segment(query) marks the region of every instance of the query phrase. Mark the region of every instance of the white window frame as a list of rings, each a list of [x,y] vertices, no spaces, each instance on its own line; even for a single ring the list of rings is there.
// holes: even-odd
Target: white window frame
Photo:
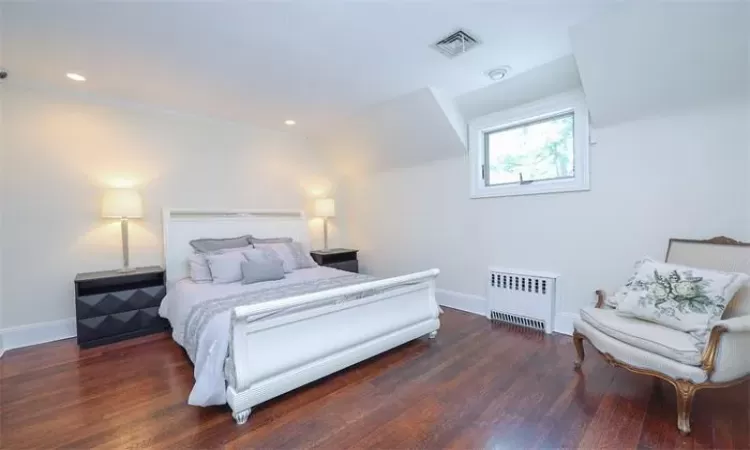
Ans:
[[[583,93],[579,91],[573,91],[547,98],[507,110],[478,118],[470,121],[468,126],[470,179],[471,185],[471,198],[481,198],[540,194],[548,193],[582,191],[590,189],[589,162],[589,116]],[[483,174],[486,155],[486,134],[505,129],[532,123],[555,117],[570,112],[574,113],[574,177],[548,180],[537,180],[527,183],[512,183],[487,186]]]

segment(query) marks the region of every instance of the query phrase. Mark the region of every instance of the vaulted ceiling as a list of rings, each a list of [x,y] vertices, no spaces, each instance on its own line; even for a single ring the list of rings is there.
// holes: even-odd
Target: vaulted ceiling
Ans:
[[[347,123],[359,123],[358,140],[332,140],[349,145],[329,145],[338,161],[357,159],[371,170],[417,165],[431,161],[464,155],[467,147],[457,139],[448,139],[443,135],[457,130],[460,138],[466,131],[454,126],[456,113],[464,122],[541,98],[574,89],[583,90],[594,128],[602,128],[635,119],[730,102],[750,103],[750,2],[624,2],[572,26],[568,38],[572,43],[572,53],[529,70],[510,79],[458,95],[451,100],[453,109],[438,101],[417,103],[404,96],[361,112]],[[431,111],[415,111],[396,126],[387,126],[385,110],[406,111],[418,104]],[[341,137],[354,128],[345,125],[334,133]],[[357,164],[348,163],[346,169],[356,176]]]
[[[739,97],[747,98],[750,75],[748,56],[748,41],[750,34],[750,2],[661,2],[621,5],[571,28],[571,42],[591,113],[596,125],[601,126],[655,114],[735,100]]]
[[[432,85],[451,97],[492,83],[483,72],[501,65],[511,65],[515,75],[571,52],[568,28],[611,7],[614,0],[469,2],[458,0],[434,2],[359,2],[298,0],[278,2],[2,2],[2,44],[1,65],[12,73],[8,82],[82,91],[86,94],[251,122],[266,127],[282,127],[285,119],[296,119],[300,131],[315,133],[332,127],[342,118],[367,107]],[[458,58],[448,59],[429,46],[461,26],[483,41],[481,45]],[[79,86],[64,77],[67,71],[84,74],[89,79]]]
[[[345,173],[404,167],[465,154],[465,121],[569,89],[583,89],[596,128],[636,118],[723,101],[747,101],[750,96],[750,3],[741,1],[715,2],[650,2],[602,0],[507,1],[491,3],[450,0],[438,2],[361,2],[294,0],[286,2],[142,2],[45,2],[0,4],[0,64],[12,74],[6,83],[74,91],[93,96],[209,115],[271,128],[282,128],[312,136]],[[464,28],[483,41],[479,47],[450,60],[429,45],[458,28]],[[496,84],[483,74],[488,70],[503,65],[512,65],[511,76]],[[77,84],[64,77],[70,71],[85,74],[89,80]],[[299,124],[289,129],[282,124],[288,118]]]

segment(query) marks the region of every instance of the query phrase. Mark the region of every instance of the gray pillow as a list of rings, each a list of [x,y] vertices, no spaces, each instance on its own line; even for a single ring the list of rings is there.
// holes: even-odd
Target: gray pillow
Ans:
[[[249,284],[267,281],[281,280],[285,277],[283,265],[282,265],[281,261],[272,259],[259,260],[249,260],[241,264],[242,280],[242,284]]]
[[[262,238],[258,238],[251,236],[249,238],[251,245],[260,244],[264,244],[285,243],[289,243],[293,242],[293,239],[289,237],[282,237]]]
[[[204,253],[215,252],[221,250],[244,247],[250,245],[251,234],[232,238],[222,238],[218,239],[214,238],[206,238],[191,240],[189,243],[197,253]]]
[[[289,273],[295,270],[307,268],[312,268],[317,267],[317,265],[301,243],[297,242],[284,242],[282,243],[271,243],[257,244],[256,249],[273,252],[282,261],[286,272]]]

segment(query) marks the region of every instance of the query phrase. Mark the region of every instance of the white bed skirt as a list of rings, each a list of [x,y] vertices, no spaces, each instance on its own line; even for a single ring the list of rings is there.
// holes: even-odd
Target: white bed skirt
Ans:
[[[257,304],[237,307],[232,314],[232,332],[230,350],[234,364],[226,395],[235,419],[240,424],[247,420],[253,406],[424,335],[434,337],[439,327],[439,309],[435,297],[435,278],[440,271],[433,270]],[[358,294],[363,296],[355,300],[332,302],[332,299],[348,297]],[[299,306],[305,309],[292,313],[286,312]]]

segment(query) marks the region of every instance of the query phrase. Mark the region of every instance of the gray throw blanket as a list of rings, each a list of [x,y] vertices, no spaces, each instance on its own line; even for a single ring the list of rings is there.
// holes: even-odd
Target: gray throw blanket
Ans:
[[[220,314],[238,306],[248,305],[291,297],[321,291],[362,283],[375,280],[375,277],[359,274],[344,274],[333,278],[311,280],[266,288],[241,295],[235,295],[203,302],[194,306],[190,311],[184,327],[184,346],[192,360],[196,360],[198,344],[205,328],[213,318]]]

